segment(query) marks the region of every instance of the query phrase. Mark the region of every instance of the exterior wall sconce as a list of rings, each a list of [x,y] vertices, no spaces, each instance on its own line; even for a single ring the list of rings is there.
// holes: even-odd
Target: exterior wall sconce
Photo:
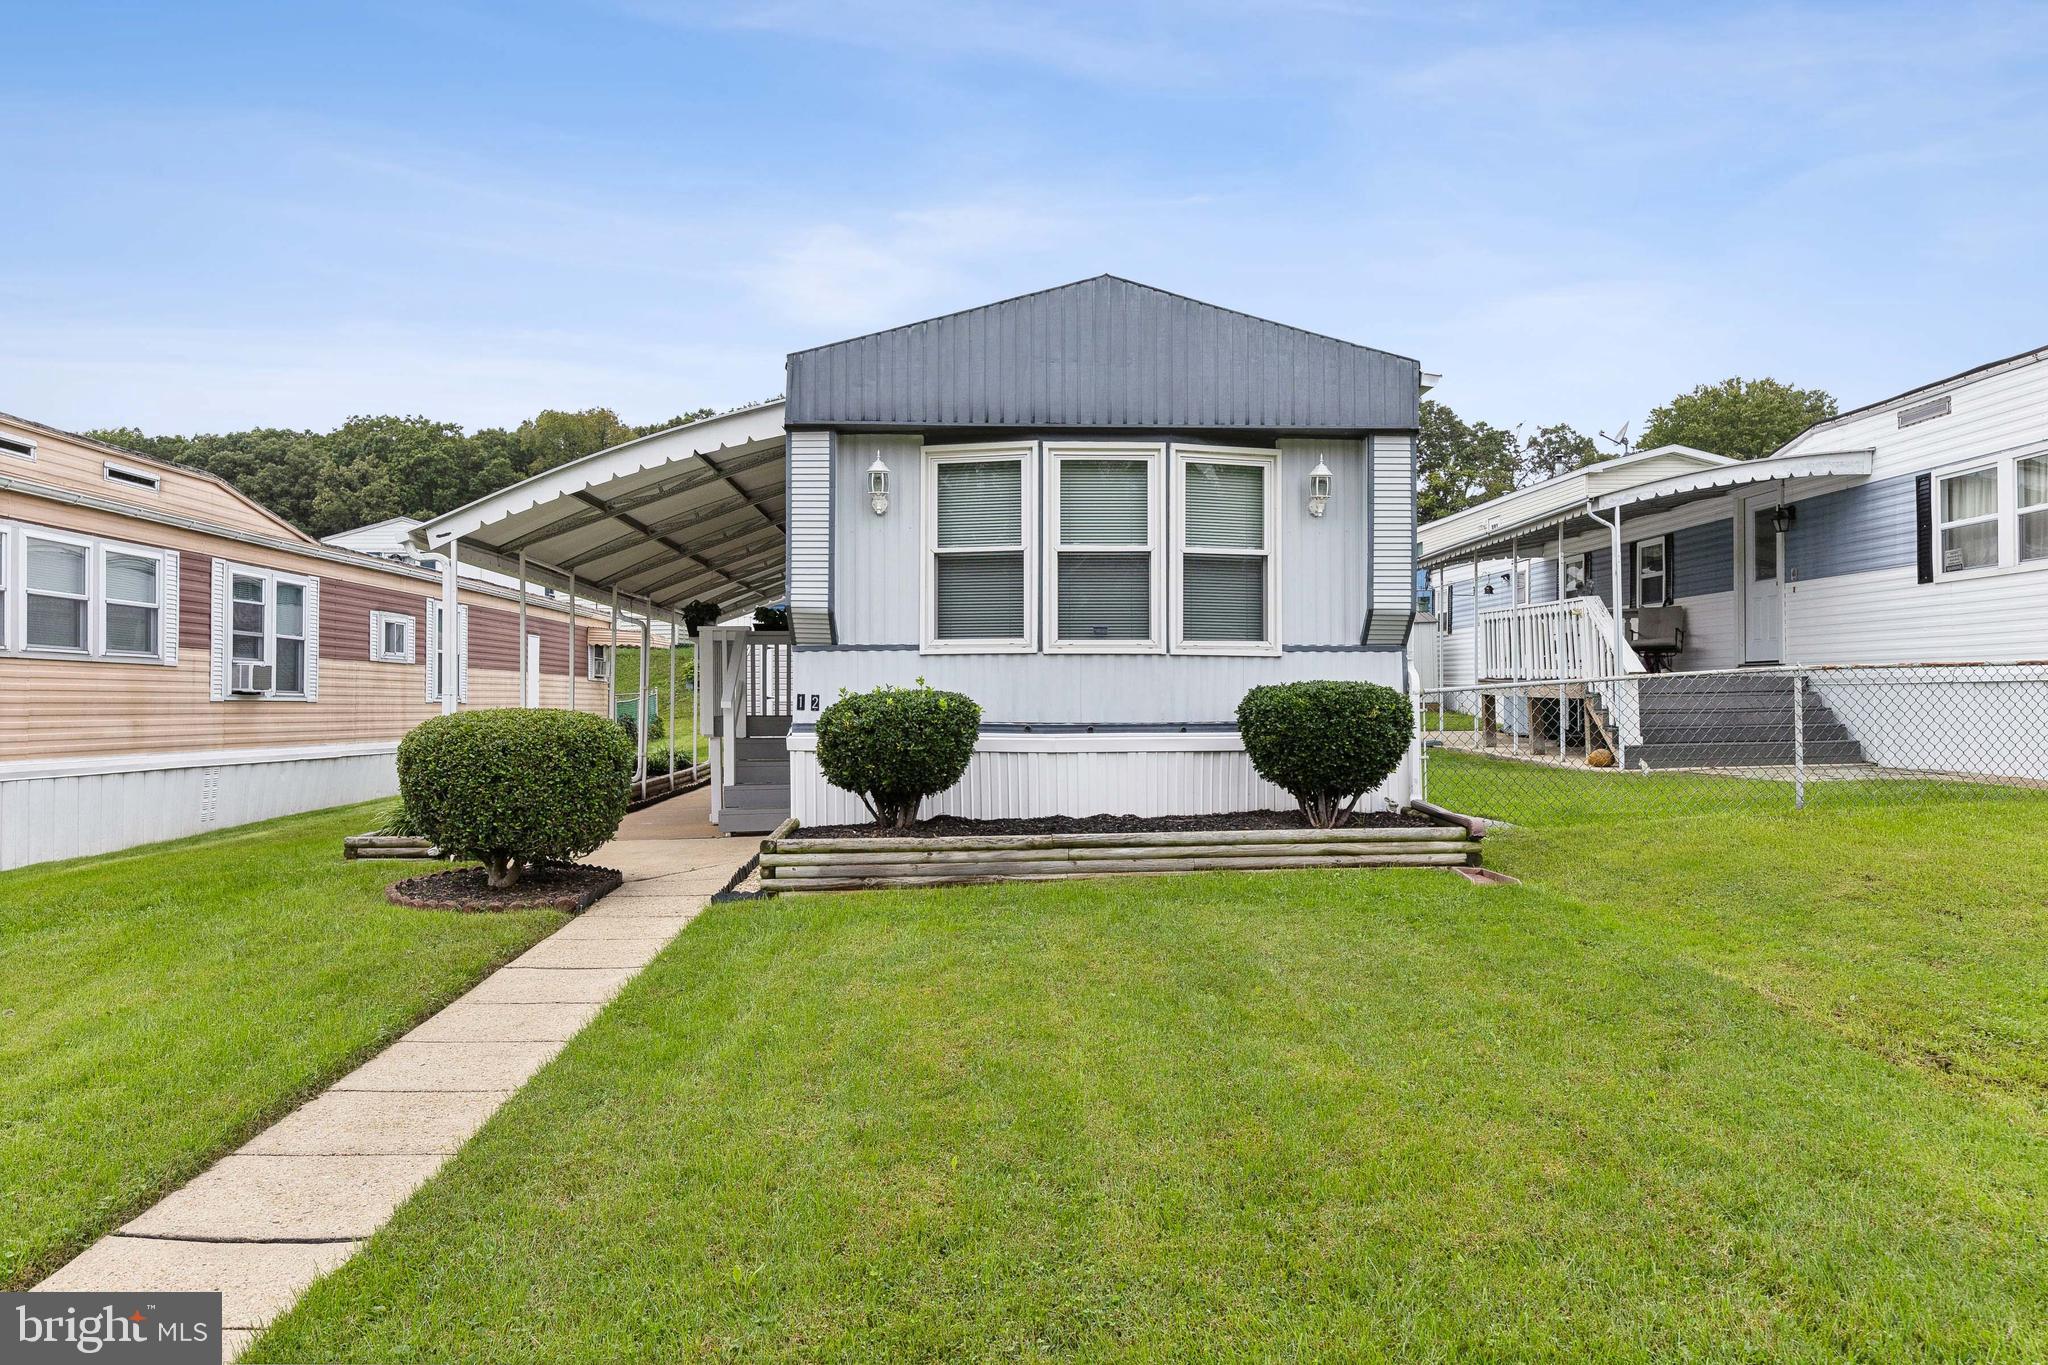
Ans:
[[[1320,518],[1325,514],[1331,493],[1332,471],[1321,459],[1310,474],[1307,509],[1311,517]]]
[[[879,454],[868,469],[870,505],[873,513],[878,516],[885,515],[889,507],[889,470]]]
[[[1772,509],[1772,513],[1774,530],[1781,533],[1789,530],[1796,519],[1796,508],[1789,504],[1781,503]]]

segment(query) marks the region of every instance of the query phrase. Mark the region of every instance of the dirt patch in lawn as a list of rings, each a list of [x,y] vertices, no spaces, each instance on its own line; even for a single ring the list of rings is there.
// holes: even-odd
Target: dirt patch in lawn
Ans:
[[[622,874],[614,869],[567,863],[544,863],[528,871],[516,886],[501,890],[489,888],[484,868],[468,867],[403,879],[390,885],[386,894],[391,903],[417,908],[483,912],[541,908],[581,911],[622,884]]]
[[[982,820],[940,815],[903,829],[879,828],[872,824],[800,827],[791,835],[793,839],[930,837],[941,838],[984,836],[1300,830],[1309,828],[1298,811],[1249,811],[1206,815],[1145,817],[1107,814]],[[1344,828],[1373,829],[1425,827],[1436,823],[1425,817],[1406,813],[1354,813]]]

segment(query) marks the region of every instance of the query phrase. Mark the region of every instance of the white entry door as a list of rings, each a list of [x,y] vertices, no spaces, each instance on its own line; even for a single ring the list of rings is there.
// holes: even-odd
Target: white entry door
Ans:
[[[1745,509],[1745,578],[1744,591],[1745,658],[1750,664],[1781,661],[1781,569],[1774,506],[1751,502]]]
[[[524,696],[522,702],[525,707],[534,708],[540,706],[541,652],[541,637],[537,634],[529,634],[526,638],[526,656]]]

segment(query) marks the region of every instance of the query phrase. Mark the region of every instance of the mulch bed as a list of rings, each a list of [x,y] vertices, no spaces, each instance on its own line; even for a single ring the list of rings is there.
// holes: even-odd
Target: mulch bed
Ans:
[[[514,887],[502,890],[490,889],[483,867],[467,867],[399,880],[387,888],[387,899],[395,904],[416,908],[482,912],[543,908],[580,912],[622,884],[622,873],[613,869],[578,864],[544,863],[528,871]]]
[[[800,827],[790,837],[799,840],[818,838],[851,838],[954,837],[1008,835],[1123,834],[1127,833],[1298,830],[1309,828],[1299,812],[1266,810],[1203,815],[1146,817],[1107,814],[982,820],[950,816],[936,816],[903,829],[881,829],[872,824]],[[1436,823],[1426,817],[1408,813],[1354,813],[1345,828],[1375,829],[1426,827]]]

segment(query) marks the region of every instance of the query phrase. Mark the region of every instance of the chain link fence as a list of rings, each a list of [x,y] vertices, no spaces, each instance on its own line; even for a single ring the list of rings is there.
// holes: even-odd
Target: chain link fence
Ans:
[[[1475,685],[1423,692],[1424,780],[1427,799],[1451,809],[1516,822],[1662,808],[1793,810],[1813,806],[1965,795],[2048,793],[2048,663],[1767,668]]]

